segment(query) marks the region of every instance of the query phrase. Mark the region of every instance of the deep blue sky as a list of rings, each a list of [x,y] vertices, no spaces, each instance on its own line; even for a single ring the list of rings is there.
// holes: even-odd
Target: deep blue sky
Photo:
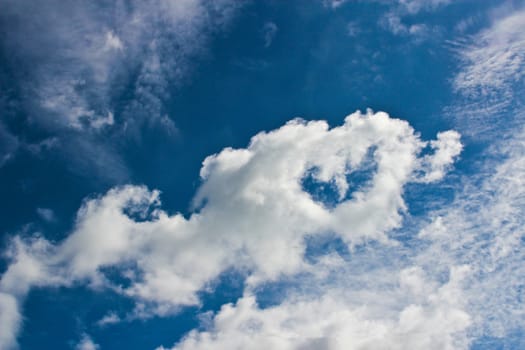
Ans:
[[[133,32],[125,25],[141,7],[132,1],[100,1],[88,6],[78,1],[42,1],[37,5],[29,1],[0,0],[0,89],[0,218],[1,248],[5,252],[13,237],[40,235],[56,245],[75,231],[75,218],[82,203],[122,184],[142,185],[161,191],[162,209],[171,215],[180,212],[189,218],[192,199],[201,183],[199,172],[204,158],[227,147],[245,148],[254,134],[278,128],[296,116],[308,120],[325,120],[332,126],[342,125],[345,115],[369,108],[408,121],[424,141],[434,139],[438,132],[453,129],[461,133],[464,150],[445,179],[429,188],[418,185],[407,185],[405,198],[409,211],[403,214],[414,226],[397,230],[402,242],[415,234],[415,229],[432,218],[430,210],[444,210],[460,195],[465,179],[482,182],[495,164],[484,163],[486,159],[504,160],[492,147],[506,138],[512,139],[522,123],[523,81],[525,42],[522,29],[509,34],[493,50],[489,34],[502,21],[514,15],[524,24],[522,1],[346,1],[335,7],[336,1],[258,1],[236,2],[233,11],[210,9],[206,1],[190,1],[174,10],[185,16],[201,16],[206,19],[172,18],[173,26],[153,8],[161,2],[148,4],[154,21],[140,28],[147,34]],[[102,349],[152,349],[158,346],[174,346],[190,329],[203,329],[201,314],[242,297],[247,272],[227,270],[210,282],[212,286],[199,292],[201,306],[183,307],[168,315],[128,320],[102,327],[96,324],[110,310],[125,316],[134,308],[134,300],[105,288],[90,288],[85,281],[75,281],[72,286],[33,286],[22,302],[23,323],[17,339],[21,349],[73,349],[87,335]],[[467,331],[471,349],[515,348],[525,342],[521,324],[498,335],[491,334],[489,324]],[[288,290],[301,289],[299,278],[259,287],[261,306],[278,304]],[[305,254],[322,255],[331,250],[352,261],[345,244],[331,233]],[[501,79],[504,83],[492,85],[481,77],[470,85],[457,77],[477,65],[484,71],[494,69],[493,80]],[[508,48],[515,59],[516,71],[486,64],[490,56]],[[111,32],[122,44],[93,53],[96,30]],[[96,112],[79,116],[80,125],[72,126],[76,105]],[[110,110],[115,121],[98,128],[95,121],[105,118]],[[158,75],[147,70],[152,59],[161,63]],[[97,69],[107,69],[109,78],[96,79]],[[13,257],[4,257],[1,270],[3,274]],[[316,195],[315,183],[309,183],[304,190]],[[203,8],[184,14],[195,2]],[[59,107],[44,104],[58,96]],[[518,240],[517,259],[522,253],[523,240]],[[520,216],[525,208],[517,205],[515,215]],[[514,230],[523,234],[522,220]],[[334,187],[324,195],[335,197]],[[468,55],[477,48],[478,56]]]

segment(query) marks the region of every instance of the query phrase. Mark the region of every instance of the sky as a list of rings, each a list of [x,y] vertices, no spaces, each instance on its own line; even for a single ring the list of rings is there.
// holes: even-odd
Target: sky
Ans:
[[[0,0],[0,349],[147,349],[170,350],[229,349],[359,350],[370,349],[525,349],[525,2],[516,0],[309,0],[305,1],[207,0]]]

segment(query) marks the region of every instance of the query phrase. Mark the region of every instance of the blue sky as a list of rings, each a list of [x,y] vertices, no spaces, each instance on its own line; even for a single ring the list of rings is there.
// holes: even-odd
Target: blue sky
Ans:
[[[422,349],[512,349],[524,347],[525,137],[524,79],[525,72],[525,5],[524,1],[424,0],[322,0],[300,1],[171,0],[59,1],[0,0],[0,349]]]

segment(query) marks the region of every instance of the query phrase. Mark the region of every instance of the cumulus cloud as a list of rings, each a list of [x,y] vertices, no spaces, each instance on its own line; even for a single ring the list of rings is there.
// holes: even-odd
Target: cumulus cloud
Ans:
[[[160,208],[159,192],[139,186],[128,186],[112,189],[106,195],[86,201],[78,212],[74,231],[57,246],[40,237],[30,239],[14,238],[9,253],[12,262],[0,280],[0,292],[13,296],[20,304],[32,286],[69,286],[80,283],[113,290],[136,301],[134,317],[147,317],[154,314],[163,315],[175,312],[183,305],[199,304],[197,292],[224,271],[233,267],[248,275],[247,284],[254,288],[266,281],[272,281],[310,269],[309,263],[305,258],[305,237],[334,232],[351,248],[365,241],[374,241],[391,246],[398,244],[387,234],[402,224],[402,214],[406,209],[402,196],[404,185],[429,170],[422,167],[420,153],[427,143],[421,140],[407,122],[391,118],[385,113],[369,113],[357,112],[347,117],[343,126],[330,128],[326,122],[294,120],[276,130],[255,135],[246,149],[227,149],[205,159],[201,170],[202,184],[194,199],[195,212],[187,219],[180,214],[169,215]],[[430,146],[436,148],[435,160],[426,156],[426,162],[439,171],[426,180],[438,180],[453,159],[451,149],[460,149],[458,137],[441,137]],[[335,206],[329,206],[313,197],[301,184],[305,174],[310,174],[317,182],[334,185],[338,200]],[[368,182],[357,187],[347,178],[369,163],[368,155],[375,163]],[[115,282],[103,272],[106,267],[111,267],[129,282],[124,285]],[[10,335],[17,331],[14,323]]]
[[[519,129],[512,138],[503,140],[486,153],[490,159],[477,174],[462,180],[456,198],[451,204],[432,213],[433,219],[413,236],[407,226],[401,246],[369,245],[351,251],[351,256],[344,260],[340,257],[328,256],[313,267],[311,275],[301,275],[300,280],[285,287],[284,298],[269,306],[259,306],[257,300],[257,289],[248,291],[234,304],[226,304],[203,329],[193,330],[174,346],[173,350],[268,348],[285,349],[467,349],[475,342],[484,347],[483,339],[494,337],[505,348],[518,348],[523,344],[509,336],[514,331],[521,332],[524,326],[523,285],[525,252],[523,248],[525,207],[523,175],[525,171],[525,131]],[[443,135],[438,143],[447,143],[446,139],[456,139],[456,134]],[[442,154],[450,154],[450,148],[444,146]],[[437,163],[449,156],[436,156]]]
[[[442,179],[448,167],[452,164],[454,160],[462,152],[462,145],[460,142],[460,135],[457,131],[439,132],[436,140],[430,142],[430,147],[434,150],[434,154],[426,157],[422,160],[427,169],[423,178],[422,181],[427,182],[431,182]]]

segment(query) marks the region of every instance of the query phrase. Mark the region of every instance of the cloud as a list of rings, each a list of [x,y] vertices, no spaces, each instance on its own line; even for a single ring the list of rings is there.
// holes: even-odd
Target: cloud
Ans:
[[[397,11],[401,12],[404,14],[409,14],[414,15],[420,12],[425,11],[432,11],[437,9],[442,6],[447,5],[452,2],[449,0],[396,0],[388,3],[388,4],[397,8],[396,12]],[[333,10],[343,5],[349,1],[347,0],[323,0],[323,5],[326,7],[331,7]],[[378,0],[373,1],[382,3],[384,1]]]
[[[490,101],[496,96],[506,103],[510,103],[513,96],[513,84],[522,80],[524,76],[525,56],[525,35],[521,29],[525,24],[525,10],[513,12],[495,20],[489,28],[482,30],[471,38],[465,43],[458,43],[457,53],[461,63],[461,69],[453,80],[453,86],[456,91],[469,98],[475,98],[480,97]]]
[[[271,22],[266,22],[263,27],[263,30],[264,47],[267,48],[271,45],[278,31],[278,27],[275,23]]]
[[[7,106],[14,106],[14,113],[25,116],[24,127],[33,131],[42,131],[60,140],[58,147],[77,171],[88,163],[98,174],[104,174],[108,167],[110,176],[102,178],[112,183],[126,181],[128,172],[123,165],[115,145],[122,145],[122,139],[135,140],[140,138],[140,131],[147,127],[160,129],[175,136],[177,129],[165,106],[170,99],[170,92],[182,85],[192,70],[195,58],[206,51],[211,34],[224,29],[241,5],[231,0],[190,0],[180,1],[166,0],[99,2],[49,0],[44,3],[24,0],[3,0],[0,19],[7,34],[0,39],[2,45],[10,54],[2,65],[0,75],[9,77],[10,85],[0,93],[0,115],[6,115]],[[0,145],[0,165],[12,156],[17,148],[17,138],[11,137]],[[98,148],[96,157],[88,150],[92,148]],[[0,124],[0,136],[6,133]]]
[[[86,201],[78,212],[74,229],[64,241],[55,246],[39,236],[29,239],[14,236],[9,252],[11,263],[0,281],[0,292],[14,296],[20,304],[31,287],[86,285],[99,288],[107,288],[133,299],[137,304],[132,317],[172,314],[185,305],[199,304],[197,293],[226,270],[234,268],[248,275],[247,285],[254,288],[263,283],[309,270],[311,264],[305,259],[306,237],[333,231],[351,248],[368,240],[391,246],[399,244],[387,236],[390,231],[402,225],[402,213],[407,209],[402,197],[404,185],[431,171],[429,181],[438,179],[453,160],[451,149],[460,149],[458,138],[447,132],[432,144],[439,159],[423,158],[430,165],[424,168],[420,153],[427,143],[420,140],[407,122],[369,111],[366,115],[357,112],[348,116],[342,126],[330,128],[326,122],[294,120],[276,130],[255,135],[246,149],[227,149],[205,159],[201,171],[202,184],[194,199],[195,212],[187,219],[180,214],[169,215],[160,208],[159,192],[140,186],[126,186],[112,189],[106,195]],[[319,183],[334,186],[338,200],[335,206],[328,206],[316,199],[302,187],[302,179],[308,173]],[[364,167],[370,174],[370,181],[358,187],[347,178]],[[103,272],[109,266],[128,282],[124,286],[114,281]],[[376,163],[375,167],[368,167],[370,161]],[[15,323],[9,336],[16,332]]]
[[[207,331],[192,331],[173,349],[184,350],[211,349],[325,349],[329,350],[342,349],[457,349],[465,348],[465,340],[458,337],[470,324],[470,318],[461,308],[461,301],[451,297],[457,290],[460,283],[462,270],[455,270],[448,283],[430,294],[422,295],[426,290],[416,290],[414,299],[422,298],[423,304],[417,304],[407,300],[401,303],[399,310],[394,309],[399,305],[389,305],[393,301],[386,299],[378,299],[374,301],[381,304],[381,313],[375,313],[371,304],[355,305],[355,301],[346,299],[343,291],[335,295],[333,290],[315,298],[288,300],[279,305],[261,309],[253,296],[244,296],[234,305],[224,305],[215,317],[212,328]],[[420,275],[420,270],[402,270],[399,275],[400,280],[397,289],[425,286],[425,282]],[[396,291],[377,291],[379,298],[396,294]],[[404,290],[405,296],[411,295]]]
[[[455,75],[451,80],[452,88],[456,93],[454,105],[445,108],[445,114],[453,120],[464,136],[474,137],[478,140],[488,141],[496,132],[500,138],[502,132],[512,133],[523,124],[525,114],[521,108],[524,102],[522,96],[518,92],[523,83],[525,62],[525,35],[518,28],[522,27],[525,22],[525,11],[505,8],[499,8],[489,14],[492,20],[489,26],[470,36],[462,37],[457,40],[450,42],[450,49],[458,60],[458,67]]]
[[[105,327],[105,326],[121,322],[121,320],[119,316],[115,313],[113,312],[111,312],[107,314],[102,318],[98,321],[97,320],[97,325],[100,327]]]
[[[56,220],[56,218],[54,213],[52,209],[46,208],[37,208],[36,211],[39,216],[44,220],[48,222],[52,222]]]
[[[17,137],[8,131],[0,120],[0,168],[14,156],[20,145],[20,142]]]
[[[84,334],[81,341],[77,345],[75,348],[77,350],[95,350],[99,349],[99,346],[93,342],[93,340],[86,334]]]
[[[435,10],[440,7],[450,4],[452,0],[398,0],[397,2],[402,9],[410,14],[416,14],[422,11],[428,11]]]
[[[431,223],[420,232],[419,236],[433,243],[426,250],[422,251],[418,259],[420,265],[425,265],[437,271],[448,264],[468,264],[472,271],[465,281],[464,296],[468,304],[467,309],[478,325],[474,333],[477,337],[482,334],[500,338],[506,337],[512,330],[523,329],[523,315],[525,311],[522,299],[525,251],[523,245],[525,221],[525,198],[523,174],[525,173],[525,132],[523,128],[516,131],[512,137],[501,139],[486,156],[487,160],[477,175],[462,183],[463,188],[451,205],[436,212]]]
[[[343,5],[343,4],[347,2],[347,0],[323,0],[323,5],[326,7],[330,7],[333,9],[335,9]]]
[[[0,340],[0,348],[5,349],[15,348],[16,344],[16,338],[21,322],[20,307],[18,304],[18,300],[13,295],[0,292]]]
[[[356,21],[351,21],[347,23],[346,30],[348,36],[352,37],[356,37],[361,31],[361,29],[358,22]]]
[[[4,15],[17,22],[8,28],[10,35],[5,43],[21,60],[18,64],[26,65],[31,78],[21,82],[29,93],[26,98],[36,101],[33,105],[25,103],[31,113],[38,117],[36,107],[42,114],[48,124],[56,120],[60,125],[77,129],[90,128],[97,129],[114,124],[115,105],[113,99],[126,92],[118,89],[119,85],[128,84],[136,90],[132,101],[156,113],[150,118],[159,118],[156,104],[162,103],[168,93],[168,83],[176,85],[190,67],[189,58],[203,49],[207,33],[224,25],[236,6],[228,1],[203,2],[198,0],[178,1],[133,1],[126,5],[122,3],[105,4],[76,1],[65,3],[53,1],[44,5],[28,1],[8,1],[4,5]],[[136,80],[125,81],[138,72]]]
[[[523,304],[524,248],[525,187],[523,177],[525,170],[525,129],[519,129],[512,137],[501,140],[485,154],[487,161],[475,175],[465,176],[459,184],[455,199],[448,205],[432,213],[433,218],[412,236],[410,227],[404,226],[400,246],[370,244],[350,251],[350,256],[344,259],[337,255],[326,256],[312,267],[308,274],[292,279],[288,278],[280,281],[284,289],[270,306],[260,306],[257,301],[258,289],[249,290],[234,304],[225,304],[206,325],[189,333],[171,349],[181,350],[249,348],[297,349],[468,349],[475,343],[482,347],[518,348],[522,345],[525,309]],[[446,140],[457,140],[457,135],[450,133],[441,136],[442,154],[435,159],[449,159],[450,150]],[[520,333],[518,341],[509,336],[516,331]],[[498,341],[487,344],[484,340],[492,337]]]
[[[439,132],[436,140],[430,142],[430,147],[436,152],[430,156],[424,157],[423,162],[427,169],[422,181],[427,182],[431,182],[436,181],[442,178],[446,172],[448,167],[453,163],[456,157],[458,157],[462,150],[462,145],[460,142],[460,134],[455,131]]]
[[[390,11],[380,18],[379,23],[382,27],[389,31],[394,35],[411,37],[415,43],[420,43],[435,36],[440,33],[441,28],[434,26],[430,26],[423,23],[417,23],[409,25],[403,23],[403,16],[407,15],[399,11],[399,8],[394,10]]]

